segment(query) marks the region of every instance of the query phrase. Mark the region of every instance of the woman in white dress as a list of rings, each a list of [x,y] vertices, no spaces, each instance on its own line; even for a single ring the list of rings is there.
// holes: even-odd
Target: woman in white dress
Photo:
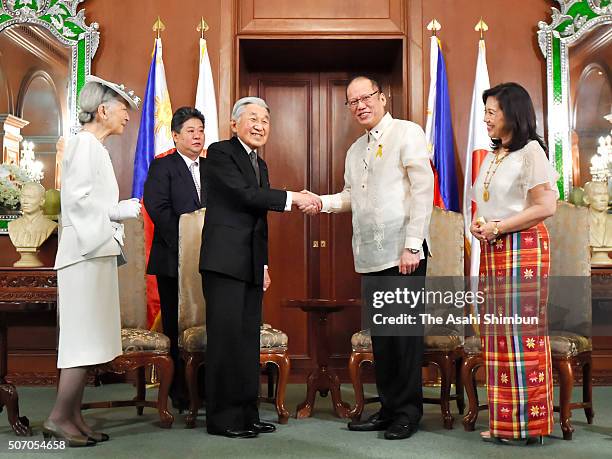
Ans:
[[[70,446],[89,446],[108,439],[108,435],[93,431],[85,422],[80,411],[88,367],[110,361],[122,353],[117,264],[122,259],[121,250],[123,231],[121,220],[138,217],[141,204],[135,199],[119,201],[119,191],[109,154],[102,142],[109,136],[122,134],[129,119],[128,108],[137,109],[140,100],[121,86],[90,75],[80,94],[79,104],[81,109],[79,116],[83,129],[67,143],[63,160],[61,191],[61,231],[55,266],[57,270],[59,323],[58,368],[61,369],[55,406],[43,426],[43,436],[66,440]]]
[[[558,176],[545,154],[545,144],[536,132],[536,117],[531,99],[526,90],[516,83],[504,83],[484,92],[485,121],[494,149],[484,160],[474,187],[477,212],[471,226],[471,233],[481,241],[480,280],[486,292],[485,311],[495,316],[509,317],[520,316],[539,319],[536,326],[516,324],[481,327],[485,367],[489,413],[489,430],[480,435],[487,441],[516,441],[520,443],[541,440],[551,433],[553,425],[553,388],[550,345],[546,330],[547,284],[550,262],[550,241],[544,220],[555,213],[558,194],[556,183]]]

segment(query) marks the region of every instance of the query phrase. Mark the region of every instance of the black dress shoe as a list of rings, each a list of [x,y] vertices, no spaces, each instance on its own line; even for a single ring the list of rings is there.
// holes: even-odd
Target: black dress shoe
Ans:
[[[276,431],[276,427],[273,424],[261,421],[254,423],[250,426],[249,430],[252,430],[259,434],[260,433],[271,433]]]
[[[213,430],[212,429],[208,430],[208,434],[223,436],[230,438],[252,438],[257,437],[258,433],[252,430],[236,430],[232,429],[218,430]]]
[[[391,425],[392,419],[384,419],[380,417],[380,413],[376,413],[364,421],[352,421],[348,423],[348,429],[352,431],[376,431],[385,430]]]
[[[390,440],[396,440],[410,438],[418,429],[418,425],[416,424],[392,423],[389,427],[385,432],[384,438]]]

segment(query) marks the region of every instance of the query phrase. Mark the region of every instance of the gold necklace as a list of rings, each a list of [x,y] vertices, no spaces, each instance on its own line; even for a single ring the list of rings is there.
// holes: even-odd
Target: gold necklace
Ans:
[[[489,187],[490,183],[498,168],[501,163],[508,155],[507,151],[503,156],[499,157],[500,156],[499,152],[496,156],[491,162],[487,171],[485,177],[483,184],[484,191],[483,192],[483,198],[485,202],[489,201],[490,197]],[[495,165],[495,168],[492,167]]]

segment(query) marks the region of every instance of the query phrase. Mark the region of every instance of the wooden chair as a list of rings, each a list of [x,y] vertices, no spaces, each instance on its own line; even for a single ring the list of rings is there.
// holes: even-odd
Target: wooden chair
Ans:
[[[195,428],[195,422],[199,409],[202,405],[199,395],[198,384],[198,370],[205,363],[206,341],[205,312],[205,301],[203,296],[201,276],[199,272],[199,261],[201,242],[201,237],[205,215],[205,209],[201,209],[191,213],[182,215],[179,221],[179,308],[178,315],[179,347],[181,356],[185,363],[185,380],[189,394],[190,406],[185,418],[187,428]]]
[[[190,407],[185,419],[186,427],[193,428],[202,403],[198,391],[198,369],[205,364],[206,346],[205,302],[202,292],[201,276],[198,270],[202,228],[204,223],[205,208],[192,213],[182,215],[179,224],[179,344],[181,355],[185,362],[185,376],[190,398]],[[276,372],[269,371],[267,397],[260,397],[261,401],[274,403],[277,411],[279,423],[284,424],[288,421],[289,413],[284,404],[286,388],[288,382],[290,363],[287,351],[288,337],[282,331],[274,329],[269,325],[262,324],[260,336],[260,363],[265,370],[276,368]]]
[[[463,327],[451,328],[439,327],[434,330],[426,328],[425,349],[423,360],[424,367],[432,364],[437,367],[440,375],[440,398],[424,398],[424,403],[440,404],[445,429],[452,429],[454,419],[450,412],[450,401],[456,401],[460,414],[463,414],[464,404],[462,381],[460,377],[460,370],[462,365]],[[445,211],[434,206],[430,228],[433,256],[428,260],[427,277],[432,278],[438,276],[454,276],[458,281],[462,281],[464,270],[464,226],[461,214]],[[361,365],[365,363],[374,364],[370,332],[369,330],[363,330],[354,334],[351,339],[352,351],[349,363],[349,372],[355,395],[356,403],[348,415],[355,420],[360,419],[365,404],[379,401],[378,397],[364,399],[363,384],[361,380]],[[456,394],[451,396],[451,385],[454,380],[456,387]]]
[[[553,370],[558,372],[560,392],[559,405],[555,406],[555,411],[560,412],[560,422],[564,439],[571,440],[574,429],[570,421],[572,409],[584,409],[588,424],[592,423],[594,415],[592,399],[592,344],[591,335],[592,313],[590,280],[589,221],[587,208],[574,206],[564,202],[559,202],[556,215],[546,221],[551,237],[551,256],[552,262],[550,276],[554,279],[562,276],[581,277],[585,282],[575,282],[571,289],[563,288],[550,288],[549,302],[555,310],[550,320],[550,336]],[[574,368],[582,372],[583,397],[582,402],[572,402],[572,394],[574,383]],[[572,304],[569,310],[562,306]]]
[[[119,283],[120,293],[123,355],[117,357],[111,362],[96,366],[91,370],[99,375],[104,373],[123,374],[136,370],[137,395],[133,400],[92,402],[82,404],[82,409],[136,406],[138,415],[142,415],[144,407],[156,408],[159,413],[161,428],[171,428],[174,418],[167,408],[169,388],[174,374],[174,365],[169,354],[170,344],[169,340],[165,335],[147,329],[146,316],[146,306],[145,261],[143,219],[142,218],[125,221],[125,247],[128,264],[119,268]],[[156,401],[146,401],[145,368],[154,366],[159,382],[158,396]]]
[[[288,383],[290,370],[290,360],[288,354],[288,336],[283,332],[273,328],[268,324],[263,324],[260,333],[260,364],[263,368],[270,369],[276,368],[276,373],[272,372],[268,374],[268,391],[266,397],[260,397],[261,401],[274,404],[277,412],[279,424],[284,424],[288,423],[289,413],[285,406],[285,402],[286,388]]]
[[[570,422],[571,410],[580,408],[585,410],[587,421],[591,425],[594,415],[592,397],[592,342],[590,336],[591,314],[591,300],[590,283],[587,278],[585,282],[576,282],[576,287],[571,289],[559,288],[549,288],[549,311],[555,311],[549,319],[549,330],[553,370],[559,372],[560,402],[554,409],[560,413],[560,422],[564,439],[571,440],[574,429]],[[555,285],[555,278],[566,276],[588,278],[590,274],[589,229],[587,210],[565,202],[559,201],[556,214],[545,222],[549,232],[551,244],[551,261],[550,278],[553,279],[551,287]],[[487,404],[479,405],[476,387],[476,371],[484,364],[480,337],[468,337],[464,345],[465,358],[462,371],[462,375],[470,407],[463,421],[466,432],[474,430],[479,410],[488,409]],[[572,403],[571,398],[574,382],[573,372],[575,368],[582,371],[583,379],[583,402]],[[559,313],[558,305],[575,304],[575,308]],[[559,317],[568,319],[560,323]]]

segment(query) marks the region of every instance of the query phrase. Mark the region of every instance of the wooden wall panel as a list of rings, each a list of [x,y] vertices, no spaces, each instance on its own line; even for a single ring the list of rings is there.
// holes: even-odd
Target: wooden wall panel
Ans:
[[[404,20],[403,16],[404,0],[309,0],[301,2],[296,2],[292,0],[239,0],[239,33],[312,33],[316,34],[331,33],[400,33],[404,31]]]
[[[286,0],[252,0],[254,17],[257,19],[278,19],[282,18],[301,19],[353,19],[357,18],[378,19],[388,19],[390,16],[390,0],[351,0],[351,2],[334,0],[310,0],[307,2],[298,3]]]
[[[407,21],[407,27],[405,43],[405,47],[407,56],[403,63],[402,75],[408,75],[405,91],[404,89],[404,100],[407,104],[407,111],[402,111],[402,113],[406,113],[409,119],[425,127],[425,111],[423,111],[423,104],[426,97],[424,94],[425,88],[423,80],[423,67],[425,63],[423,53],[423,35],[421,28],[424,20],[423,15],[423,0],[408,0],[406,11]]]
[[[321,140],[325,145],[329,182],[321,185],[331,194],[340,192],[344,186],[344,175],[346,152],[353,142],[364,133],[362,128],[356,123],[344,102],[346,98],[346,84],[349,79],[345,78],[329,78],[321,85],[325,89],[326,103],[321,105],[327,108],[322,121],[325,131]],[[322,239],[327,239],[327,249],[329,253],[321,267],[322,273],[332,280],[326,283],[329,291],[321,291],[323,297],[327,297],[341,299],[354,297],[360,293],[360,277],[354,271],[354,267],[352,251],[352,218],[350,213],[330,215],[323,214],[319,217],[324,225],[329,219],[329,233]]]

